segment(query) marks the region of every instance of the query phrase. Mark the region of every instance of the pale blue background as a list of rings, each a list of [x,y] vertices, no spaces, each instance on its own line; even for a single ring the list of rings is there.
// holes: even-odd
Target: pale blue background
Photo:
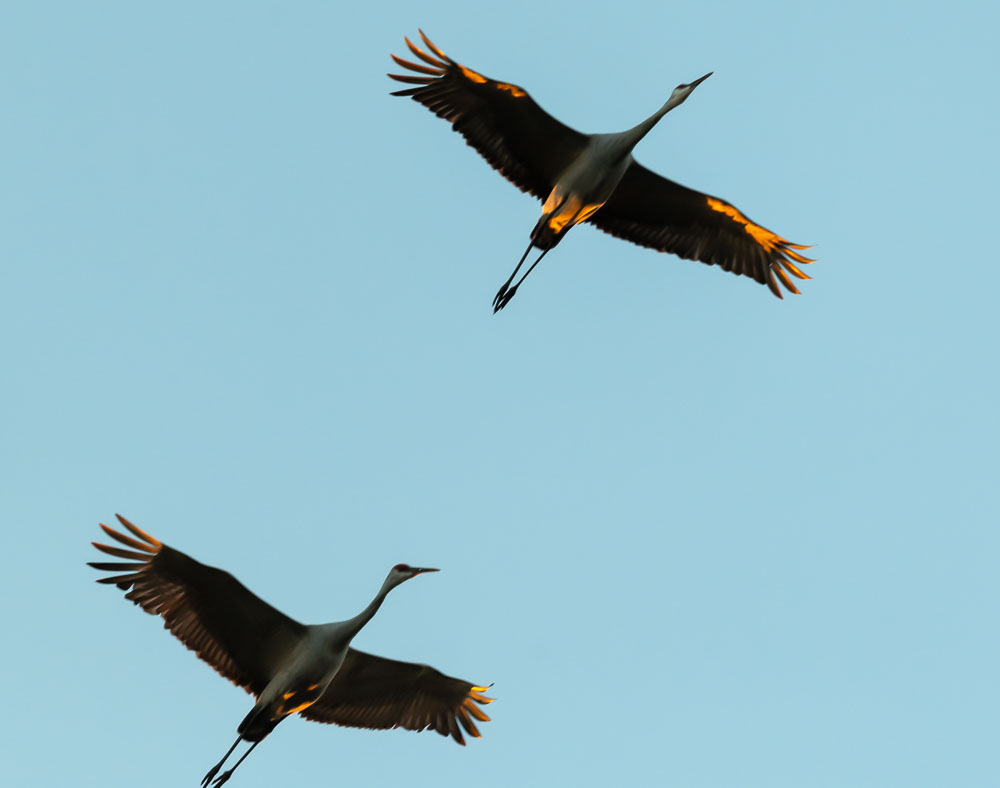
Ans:
[[[4,785],[194,786],[230,743],[250,702],[111,589],[94,584],[92,540],[118,510],[168,543],[233,572],[264,598],[305,622],[341,619],[359,611],[396,561],[443,567],[397,590],[355,644],[494,686],[493,722],[464,750],[433,734],[351,731],[290,720],[254,753],[229,785],[434,786],[923,787],[1000,785],[998,766],[997,299],[997,6],[993,3],[540,3],[536,0],[481,6],[463,3],[25,3],[0,10],[0,313],[3,361],[0,486],[4,541]],[[389,58],[420,25],[452,56],[485,74],[523,85],[551,113],[582,131],[623,130],[657,108],[677,83],[716,73],[641,144],[637,158],[680,182],[723,197],[790,240],[818,245],[803,296],[778,301],[752,282],[578,228],[547,258],[503,314],[492,316],[489,302],[523,249],[540,207],[494,174],[443,122],[409,100],[390,99]]]

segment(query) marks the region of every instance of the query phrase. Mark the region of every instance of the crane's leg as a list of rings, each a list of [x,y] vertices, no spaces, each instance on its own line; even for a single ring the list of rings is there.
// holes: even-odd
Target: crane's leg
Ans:
[[[201,783],[202,788],[206,788],[212,779],[236,748],[242,739],[242,737],[238,737],[234,743],[220,761],[216,765],[212,767],[202,780]]]
[[[552,247],[545,249],[523,275],[517,283],[510,287],[510,280],[504,286],[498,294],[494,301],[494,313],[504,308],[513,297],[519,287]],[[513,280],[513,273],[511,278]],[[515,275],[517,270],[515,269]]]
[[[501,287],[498,291],[493,301],[494,314],[505,305],[509,298],[504,298],[514,278],[520,269],[524,262],[533,245],[533,240],[528,246],[509,278]]]
[[[260,742],[260,740],[254,742],[244,754],[238,760],[234,767],[224,772],[214,781],[213,786],[220,786],[229,780],[235,770],[247,757]]]

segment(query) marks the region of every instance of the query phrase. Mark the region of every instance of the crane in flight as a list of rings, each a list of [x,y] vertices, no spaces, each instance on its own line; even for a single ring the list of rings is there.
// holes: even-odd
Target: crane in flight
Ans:
[[[162,616],[166,628],[220,674],[256,697],[256,704],[239,725],[237,741],[201,781],[202,787],[223,785],[254,748],[285,718],[296,713],[312,721],[370,729],[432,729],[465,745],[462,729],[473,738],[481,736],[473,720],[488,721],[489,717],[478,707],[492,701],[482,694],[487,688],[445,675],[431,667],[374,656],[349,647],[352,640],[371,619],[392,589],[417,575],[438,570],[399,564],[392,568],[374,599],[359,615],[345,621],[319,625],[302,625],[257,597],[228,572],[201,563],[154,538],[121,516],[115,515],[131,536],[100,524],[105,533],[126,548],[93,542],[95,548],[124,561],[88,563],[96,569],[115,573],[96,582],[117,585],[131,601],[150,614]],[[235,765],[217,777],[217,773],[242,740],[252,743]]]
[[[387,75],[393,79],[418,86],[392,92],[396,96],[409,96],[446,120],[500,173],[522,190],[543,201],[542,214],[531,233],[531,241],[511,275],[494,297],[494,313],[504,308],[540,260],[577,224],[587,221],[606,232],[640,245],[709,264],[767,285],[775,296],[783,298],[778,282],[794,294],[799,292],[787,274],[802,279],[810,278],[794,264],[815,262],[796,251],[812,248],[790,242],[753,221],[728,202],[679,185],[643,167],[630,155],[634,147],[668,112],[681,104],[711,73],[676,87],[665,104],[648,118],[625,132],[606,134],[582,134],[548,115],[520,86],[487,78],[447,57],[421,30],[420,35],[429,53],[404,37],[407,47],[423,64],[392,55],[393,60],[411,73]],[[514,280],[533,246],[542,252],[515,284]]]

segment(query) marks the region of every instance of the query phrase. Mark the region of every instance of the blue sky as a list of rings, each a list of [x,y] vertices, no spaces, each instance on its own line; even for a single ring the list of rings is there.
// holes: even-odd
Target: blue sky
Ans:
[[[194,785],[229,745],[250,702],[110,588],[93,584],[91,541],[118,510],[169,544],[231,571],[262,597],[303,622],[338,620],[359,612],[397,561],[443,568],[395,591],[355,645],[384,656],[421,661],[495,689],[483,739],[461,749],[433,734],[353,731],[288,720],[243,765],[232,786],[287,784],[543,786],[982,786],[996,783],[998,524],[995,212],[997,11],[990,3],[694,4],[374,4],[63,4],[38,2],[0,10],[2,328],[0,500],[8,558],[3,578],[8,713],[0,723],[9,785]],[[541,265],[503,314],[492,315],[489,302],[524,248],[540,207],[493,172],[445,124],[411,101],[390,98],[389,58],[420,25],[452,57],[490,76],[523,85],[553,115],[583,131],[623,130],[655,110],[676,84],[716,72],[639,145],[637,159],[683,184],[723,197],[786,238],[817,245],[804,295],[779,302],[755,283],[578,227]]]

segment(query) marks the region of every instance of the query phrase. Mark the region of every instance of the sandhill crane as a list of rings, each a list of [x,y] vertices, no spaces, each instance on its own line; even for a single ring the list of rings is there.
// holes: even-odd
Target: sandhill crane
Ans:
[[[130,549],[93,542],[96,548],[125,562],[89,562],[93,568],[116,573],[96,581],[118,585],[129,599],[150,614],[163,616],[165,627],[221,675],[256,696],[256,704],[239,725],[237,741],[201,781],[202,787],[224,784],[253,749],[284,719],[295,712],[312,721],[372,729],[404,728],[419,731],[429,728],[465,744],[461,728],[474,738],[480,735],[472,719],[488,721],[489,717],[477,707],[493,700],[482,695],[487,688],[445,675],[426,665],[389,660],[349,648],[351,641],[370,620],[393,588],[420,574],[439,570],[398,564],[392,568],[372,602],[353,619],[322,625],[301,625],[254,595],[228,572],[202,564],[154,538],[118,514],[117,519],[136,539],[100,523],[105,534]],[[233,768],[215,777],[242,739],[252,743]]]
[[[404,37],[408,49],[427,66],[392,55],[393,61],[415,74],[388,74],[393,79],[419,86],[392,92],[396,96],[409,96],[446,120],[499,172],[522,190],[543,201],[542,214],[531,233],[531,241],[511,275],[494,297],[494,313],[502,309],[545,254],[575,225],[586,221],[611,234],[646,247],[714,265],[736,274],[749,276],[783,298],[775,277],[791,292],[799,292],[786,273],[809,279],[793,262],[815,262],[795,251],[812,248],[790,242],[754,222],[728,202],[681,186],[648,170],[633,159],[631,151],[667,112],[680,105],[711,73],[676,87],[663,107],[631,129],[615,134],[584,134],[571,129],[542,110],[522,87],[485,77],[447,57],[421,30],[420,35],[430,54]],[[542,252],[515,285],[513,281],[533,246]]]

